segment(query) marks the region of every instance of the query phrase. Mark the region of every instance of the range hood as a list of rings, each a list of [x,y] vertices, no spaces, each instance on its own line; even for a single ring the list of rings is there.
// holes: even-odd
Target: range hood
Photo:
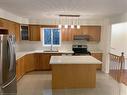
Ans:
[[[73,38],[73,40],[84,40],[89,41],[90,37],[89,35],[74,35]]]

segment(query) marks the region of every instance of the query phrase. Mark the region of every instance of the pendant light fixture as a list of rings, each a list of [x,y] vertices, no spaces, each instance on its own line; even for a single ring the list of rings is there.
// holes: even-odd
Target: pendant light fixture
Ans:
[[[61,25],[62,20],[62,18],[61,20],[59,16],[59,23],[58,28],[62,28],[62,23]]]
[[[80,29],[79,20],[79,16],[77,19],[77,29]]]
[[[75,25],[77,29],[80,29],[80,25],[79,20],[80,15],[59,15],[59,23],[58,28],[62,28],[63,25],[65,29],[66,28],[67,29],[70,25],[70,28],[73,28],[71,29],[75,28]],[[74,23],[75,21],[76,23],[77,24]],[[69,22],[70,22],[70,23],[69,24]]]
[[[71,27],[73,30],[74,26],[74,22],[72,17],[71,19]]]
[[[69,20],[67,16],[65,16],[65,23],[64,28],[66,28],[67,29],[69,24]]]

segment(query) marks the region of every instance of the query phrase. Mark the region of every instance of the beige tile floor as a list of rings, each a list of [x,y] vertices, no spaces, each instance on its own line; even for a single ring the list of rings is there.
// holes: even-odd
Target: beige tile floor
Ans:
[[[127,86],[126,86],[123,84],[119,84],[109,76],[109,75],[102,72],[97,72],[97,83],[96,88],[90,89],[62,89],[52,90],[51,87],[51,83],[52,77],[51,72],[36,72],[38,71],[29,73],[22,78],[22,79],[18,81],[17,86],[17,95],[127,95]]]

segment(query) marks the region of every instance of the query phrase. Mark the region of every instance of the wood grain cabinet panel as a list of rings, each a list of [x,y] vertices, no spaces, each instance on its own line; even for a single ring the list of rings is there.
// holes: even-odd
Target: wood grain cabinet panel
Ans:
[[[29,25],[29,33],[30,35],[29,40],[32,41],[40,41],[41,39],[41,35],[40,31],[41,27],[40,25]]]
[[[3,22],[1,18],[0,21],[0,27],[3,27]]]
[[[43,53],[45,54],[40,54],[40,65],[42,70],[51,70],[51,65],[49,64],[51,56],[51,54],[49,53]]]
[[[70,27],[67,29],[63,28],[61,29],[62,35],[62,41],[73,41],[73,36],[76,35],[89,35],[90,37],[90,41],[100,42],[98,41],[100,41],[101,31],[101,26],[81,26],[80,29],[75,28],[73,29],[70,28]]]
[[[45,70],[43,71],[47,70],[51,70],[51,66],[50,63],[49,65],[51,56],[62,55],[58,53],[36,53],[34,59],[35,57],[35,66],[36,70]]]
[[[15,33],[16,41],[20,41],[21,40],[20,29],[20,24],[16,23],[15,23]]]
[[[101,61],[102,61],[102,53],[92,53],[91,55],[97,59]],[[102,69],[102,65],[100,63],[98,66],[97,64],[97,69]]]
[[[20,24],[19,24],[15,22],[4,19],[0,18],[0,27],[4,27],[4,28],[8,29],[9,33],[15,35],[16,39],[16,41],[20,41]]]
[[[46,71],[47,70],[51,70],[52,69],[50,63],[49,65],[51,56],[53,56],[62,55],[59,53],[36,53],[34,54],[28,54],[22,57],[16,61],[16,77],[18,81],[25,73],[36,70]]]
[[[99,26],[89,26],[88,29],[88,34],[90,37],[90,41],[94,41],[99,42],[100,41],[101,31],[101,27]]]
[[[40,60],[39,62],[40,58],[39,60],[40,54],[38,53],[34,53],[34,58],[35,70],[41,70],[40,64]]]
[[[29,54],[24,56],[25,66],[25,72],[29,72],[34,70],[35,69],[34,58],[34,54]]]
[[[16,61],[16,77],[18,81],[25,73],[25,67],[24,69],[25,66],[24,61],[24,57],[21,58]]]

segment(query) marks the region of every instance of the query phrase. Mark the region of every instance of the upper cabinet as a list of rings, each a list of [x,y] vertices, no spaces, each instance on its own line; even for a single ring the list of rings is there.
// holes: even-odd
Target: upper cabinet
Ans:
[[[41,26],[39,25],[29,25],[29,40],[32,41],[40,41],[41,40],[41,36],[40,32]]]
[[[90,41],[95,41],[99,42],[100,41],[101,33],[101,26],[88,26],[88,34],[90,37]]]
[[[61,37],[62,41],[73,41],[74,34],[75,35],[88,35],[89,37],[89,41],[99,42],[100,41],[101,33],[101,26],[81,26],[80,29],[74,28],[75,29],[70,28],[70,27],[66,29],[67,28],[61,28]],[[3,19],[0,18],[0,27],[3,27],[8,29],[9,33],[14,34],[15,34],[16,38],[16,41],[18,41],[26,39],[27,38],[22,39],[22,31],[20,34],[20,24],[19,24],[15,22]],[[54,25],[55,26],[51,25],[30,25],[32,24],[28,25],[28,37],[27,39],[31,41],[39,41],[41,40],[41,36],[40,29],[43,28],[48,28],[48,27],[52,28],[56,28],[58,26]],[[23,34],[26,35],[26,33]]]
[[[89,41],[93,41],[98,42],[100,41],[101,31],[101,26],[81,26],[81,28],[79,29],[74,28],[74,29],[69,28],[67,29],[63,28],[61,29],[62,35],[62,41],[72,41],[73,40],[73,36],[76,35],[88,35],[89,37]]]
[[[4,27],[4,28],[8,29],[8,30],[10,34],[14,34],[16,38],[16,41],[20,41],[20,24],[19,24],[15,22],[3,19],[0,18],[0,27]]]

